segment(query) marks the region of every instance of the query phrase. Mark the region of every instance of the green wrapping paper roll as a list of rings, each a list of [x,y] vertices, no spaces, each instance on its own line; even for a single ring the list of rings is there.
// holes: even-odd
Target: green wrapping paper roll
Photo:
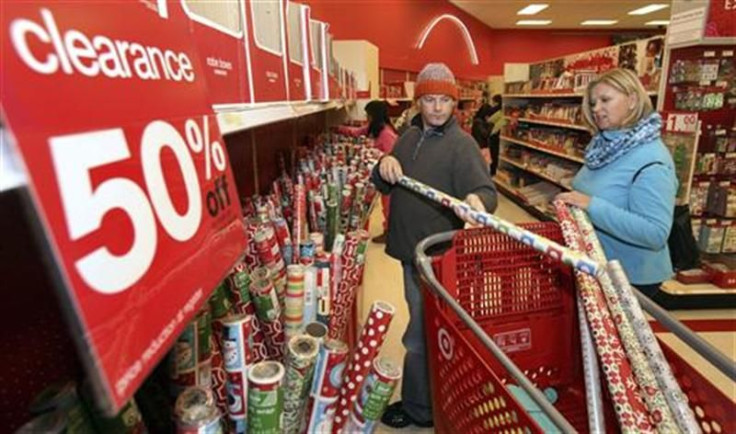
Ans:
[[[346,425],[345,431],[349,433],[362,433],[369,434],[374,432],[380,418],[384,412],[402,375],[401,367],[389,359],[382,357],[376,357],[373,362],[371,371],[364,381],[359,395],[353,407]]]
[[[307,397],[312,381],[315,363],[319,349],[319,343],[316,338],[306,335],[299,335],[292,338],[289,342],[287,356],[285,380],[285,391],[283,428],[285,433],[290,434],[297,433],[301,425]]]
[[[340,223],[339,219],[339,215],[338,202],[330,198],[326,203],[327,215],[327,231],[325,235],[325,248],[331,251],[332,249],[333,243],[338,232]]]
[[[282,434],[283,409],[284,403],[283,383],[285,371],[281,363],[273,361],[265,361],[255,364],[248,372],[248,434]]]

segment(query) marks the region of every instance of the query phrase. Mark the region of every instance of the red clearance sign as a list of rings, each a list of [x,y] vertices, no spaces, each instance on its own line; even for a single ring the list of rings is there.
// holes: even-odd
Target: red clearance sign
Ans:
[[[242,252],[245,244],[241,212],[227,154],[208,100],[203,68],[184,21],[169,16],[166,2],[143,1],[139,2],[3,2],[0,17],[2,21],[1,102],[3,119],[14,138],[14,145],[28,173],[30,191],[58,267],[80,350],[108,410],[117,410],[127,401]]]
[[[736,37],[736,0],[710,0],[710,6],[705,31],[705,37]]]

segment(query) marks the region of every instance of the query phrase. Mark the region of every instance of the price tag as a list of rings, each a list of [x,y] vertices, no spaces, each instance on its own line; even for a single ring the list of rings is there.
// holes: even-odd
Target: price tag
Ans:
[[[61,276],[60,287],[74,317],[69,321],[100,397],[110,413],[122,408],[234,263],[245,246],[241,212],[228,157],[207,97],[202,64],[184,23],[153,4],[108,2],[11,2],[2,6],[2,56],[3,87],[14,91],[3,93],[2,108],[28,175],[30,192]]]
[[[698,124],[698,118],[697,113],[680,113],[671,112],[667,113],[663,113],[663,118],[666,120],[664,125],[665,131],[669,132],[688,133],[692,133],[696,132]]]

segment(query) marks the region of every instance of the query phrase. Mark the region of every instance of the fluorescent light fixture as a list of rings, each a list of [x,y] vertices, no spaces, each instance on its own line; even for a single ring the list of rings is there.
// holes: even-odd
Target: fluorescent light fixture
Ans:
[[[669,20],[654,20],[652,21],[646,22],[645,25],[654,26],[668,26],[669,24]]]
[[[633,10],[628,12],[629,15],[643,15],[651,13],[668,7],[668,4],[651,4],[641,8]]]
[[[616,24],[619,20],[586,20],[582,22],[579,24],[586,26],[601,26],[612,25]]]
[[[516,22],[516,25],[531,26],[542,26],[551,24],[552,20],[520,20]]]
[[[545,9],[550,5],[547,4],[530,4],[517,12],[517,15],[533,15]]]

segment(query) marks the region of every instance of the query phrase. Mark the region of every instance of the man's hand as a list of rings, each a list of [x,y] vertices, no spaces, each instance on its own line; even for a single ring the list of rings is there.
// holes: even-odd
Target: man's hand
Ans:
[[[395,184],[403,175],[403,171],[401,165],[397,159],[393,156],[387,155],[380,160],[379,167],[379,171],[381,178],[390,184]]]
[[[555,198],[556,200],[560,200],[567,204],[576,206],[581,209],[586,210],[590,204],[591,197],[576,191],[564,193],[558,194]]]
[[[465,202],[469,204],[472,209],[479,211],[486,212],[485,206],[480,198],[475,194],[471,193],[465,197]],[[462,212],[457,212],[456,210],[456,214],[471,227],[476,227],[480,226],[477,221],[476,221],[467,214]]]

